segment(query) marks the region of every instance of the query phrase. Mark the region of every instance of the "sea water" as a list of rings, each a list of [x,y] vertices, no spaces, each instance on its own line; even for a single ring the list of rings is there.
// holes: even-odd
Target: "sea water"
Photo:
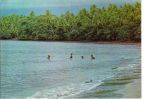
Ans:
[[[113,68],[119,68],[125,66],[128,68],[131,67],[131,64],[140,64],[141,53],[140,52],[140,47],[134,44],[130,45],[126,44],[105,44],[89,43],[67,42],[53,42],[31,41],[13,41],[4,40],[0,41],[1,45],[0,50],[1,58],[0,56],[1,71],[0,75],[1,81],[1,98],[41,98],[60,98],[73,96],[92,89],[101,84],[102,81],[106,79],[114,76]],[[95,60],[91,60],[91,54],[95,55]],[[73,53],[73,57],[74,58],[70,59],[70,53]],[[49,61],[47,58],[49,54],[51,56]],[[83,60],[80,56],[84,56]]]

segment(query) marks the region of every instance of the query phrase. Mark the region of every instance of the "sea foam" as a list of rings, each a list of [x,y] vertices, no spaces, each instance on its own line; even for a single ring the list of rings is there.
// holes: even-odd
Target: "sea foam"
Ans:
[[[65,86],[63,86],[59,87],[46,90],[42,90],[37,92],[31,96],[27,97],[27,99],[36,98],[51,98],[49,99],[53,98],[60,99],[71,97],[81,93],[85,91],[91,90],[91,89],[95,88],[95,87],[100,85],[102,82],[100,81],[96,83],[88,83],[76,84],[72,84]]]

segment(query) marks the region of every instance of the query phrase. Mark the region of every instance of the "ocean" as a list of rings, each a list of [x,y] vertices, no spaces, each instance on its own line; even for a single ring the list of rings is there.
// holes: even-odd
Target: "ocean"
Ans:
[[[100,88],[104,81],[115,77],[118,75],[122,75],[127,73],[132,75],[136,67],[140,68],[141,64],[141,48],[135,44],[101,44],[90,42],[92,43],[70,42],[55,42],[33,41],[21,41],[1,40],[0,54],[1,54],[0,60],[1,66],[1,72],[0,76],[1,80],[1,99],[14,98],[62,98],[75,97],[86,98],[97,97],[97,94],[89,94],[90,91],[94,93],[98,89],[106,89],[106,87]],[[91,54],[93,54],[95,58],[93,61],[91,58]],[[73,57],[74,58],[70,59],[70,53],[73,53]],[[49,54],[50,56],[50,60],[46,59]],[[82,60],[81,56],[85,57]],[[122,87],[117,87],[118,90]],[[104,94],[99,96],[104,97]],[[117,88],[114,85],[113,88]],[[118,95],[117,97],[122,97]],[[110,95],[113,97],[113,94]]]

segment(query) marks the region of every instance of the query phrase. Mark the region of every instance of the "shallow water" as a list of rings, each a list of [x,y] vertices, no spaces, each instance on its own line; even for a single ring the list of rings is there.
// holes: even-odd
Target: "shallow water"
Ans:
[[[38,98],[48,98],[67,97],[75,95],[92,89],[101,84],[101,81],[114,76],[113,68],[123,68],[123,66],[130,67],[134,64],[140,64],[141,53],[140,52],[140,47],[133,45],[108,44],[83,43],[79,43],[73,42],[70,43],[66,42],[48,42],[26,41],[1,41],[1,55],[0,59],[1,65],[1,98],[32,98],[30,97]],[[91,60],[89,56],[93,53],[96,58],[95,60]],[[51,60],[47,60],[47,54],[51,55]],[[73,59],[69,59],[71,53],[73,53]],[[91,80],[93,81],[89,83],[84,83],[89,81]],[[82,54],[84,57],[84,59],[81,59]]]

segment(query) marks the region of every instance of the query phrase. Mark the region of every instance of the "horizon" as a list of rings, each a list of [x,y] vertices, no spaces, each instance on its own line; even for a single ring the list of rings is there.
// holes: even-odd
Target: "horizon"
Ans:
[[[23,1],[15,0],[12,1],[8,0],[0,0],[0,16],[18,15],[29,15],[31,11],[34,11],[36,15],[44,15],[47,9],[48,10],[53,14],[56,15],[60,15],[65,13],[65,12],[69,11],[75,14],[77,14],[78,13],[80,9],[85,8],[89,11],[90,5],[95,4],[98,8],[107,7],[110,3],[114,4],[119,5],[117,6],[124,5],[125,3],[129,3],[132,4],[136,2],[140,2],[141,4],[141,0],[88,0],[90,1],[86,0],[60,0],[62,1],[56,0],[42,0],[44,1],[38,0],[33,0],[29,1],[27,0]]]

